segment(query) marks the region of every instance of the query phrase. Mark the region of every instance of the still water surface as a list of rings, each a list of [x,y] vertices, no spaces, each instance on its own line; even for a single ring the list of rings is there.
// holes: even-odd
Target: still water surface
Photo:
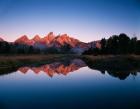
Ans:
[[[113,74],[106,72],[101,72],[97,70],[91,69],[84,63],[84,61],[78,59],[74,59],[68,63],[60,62],[56,62],[36,67],[29,67],[25,66],[17,69],[17,71],[6,74],[0,76],[0,109],[140,109],[140,72],[126,74],[125,76],[120,75],[120,72]]]

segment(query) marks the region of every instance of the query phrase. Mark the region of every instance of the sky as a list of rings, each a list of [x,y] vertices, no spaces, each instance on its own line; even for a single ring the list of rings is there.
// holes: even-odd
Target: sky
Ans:
[[[67,33],[70,36],[78,39],[82,41],[87,42],[95,40],[99,40],[104,37],[107,38],[115,34],[125,33],[129,35],[130,37],[137,36],[139,40],[140,38],[140,0],[0,0],[0,37],[1,37],[5,40],[9,41],[13,41],[23,35],[28,35],[29,39],[30,38],[37,34],[43,37],[50,32],[54,32],[55,35]]]

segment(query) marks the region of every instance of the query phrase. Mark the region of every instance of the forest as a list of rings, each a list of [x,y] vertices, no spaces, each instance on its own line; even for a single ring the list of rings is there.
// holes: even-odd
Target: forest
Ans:
[[[114,55],[125,54],[135,54],[139,55],[140,53],[140,40],[137,39],[137,37],[133,37],[131,38],[125,34],[123,33],[119,35],[114,35],[112,36],[108,39],[102,38],[100,42],[101,46],[101,48],[90,48],[82,54],[86,54],[90,55],[92,54],[97,55],[101,54],[99,55],[106,55],[110,54]]]
[[[114,35],[108,38],[109,39],[103,38],[100,41],[101,48],[94,47],[90,47],[81,54],[83,55],[106,55],[113,54],[111,55],[128,54],[135,54],[139,55],[140,53],[140,40],[137,39],[137,37],[133,37],[131,38],[127,35],[123,33],[119,35]],[[42,50],[38,48],[36,48],[32,46],[21,44],[14,43],[10,43],[5,41],[0,41],[0,54],[75,54],[71,51],[72,47],[68,44],[66,44],[60,47],[61,48],[51,47],[47,48]]]

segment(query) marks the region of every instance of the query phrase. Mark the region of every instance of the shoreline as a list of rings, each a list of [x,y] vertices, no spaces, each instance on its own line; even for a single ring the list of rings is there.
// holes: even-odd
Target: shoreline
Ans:
[[[88,67],[90,67],[92,69],[99,69],[105,71],[107,70],[112,71],[126,71],[135,69],[140,70],[140,55],[115,55],[117,56],[113,55],[111,55],[105,56],[107,55],[99,56],[93,56],[87,55],[83,57],[83,59],[86,63],[87,65],[88,63]]]
[[[128,67],[128,69],[131,67],[140,67],[140,55],[100,55],[96,56],[90,55],[82,55],[64,54],[49,54],[47,55],[0,55],[0,69],[4,68],[8,68],[24,66],[40,65],[50,63],[56,61],[60,61],[69,60],[77,58],[84,60],[86,63],[92,67],[104,69],[105,68],[121,69],[118,67],[121,66]]]
[[[110,55],[102,55],[98,56],[88,55],[79,55],[61,54],[51,54],[47,55],[24,55],[8,56],[4,56],[0,55],[0,75],[8,74],[13,72],[17,71],[18,68],[23,67],[38,67],[43,65],[52,63],[57,62],[69,62],[74,59],[80,59],[85,63],[87,67],[93,70],[97,70],[103,73],[103,75],[106,71],[110,74],[118,77],[118,76],[122,79],[128,75],[131,74],[138,74],[135,72],[140,72],[140,56],[138,55],[116,55],[118,56]]]
[[[58,55],[54,54],[49,54],[47,55],[0,55],[0,69],[5,67],[6,68],[14,67],[18,67],[26,65],[28,66],[29,65],[34,65],[32,64],[38,65],[45,64],[49,63],[53,61],[63,61],[63,60],[71,58],[71,59],[76,58],[78,58],[78,55],[62,54],[56,54]]]

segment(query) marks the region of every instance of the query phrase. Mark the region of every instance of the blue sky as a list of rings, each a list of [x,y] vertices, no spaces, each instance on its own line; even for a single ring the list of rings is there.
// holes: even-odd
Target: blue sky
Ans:
[[[138,0],[0,0],[0,37],[2,37],[6,40],[11,41],[13,41],[20,36],[25,34],[28,35],[31,39],[34,35],[38,34],[42,36],[41,37],[45,36],[46,34],[50,32],[54,32],[56,35],[66,33],[73,37],[74,37],[82,41],[89,42],[87,41],[102,39],[100,38],[105,37],[107,38],[112,35],[114,34],[125,33],[131,36],[136,35],[137,35],[140,40],[140,1]]]

